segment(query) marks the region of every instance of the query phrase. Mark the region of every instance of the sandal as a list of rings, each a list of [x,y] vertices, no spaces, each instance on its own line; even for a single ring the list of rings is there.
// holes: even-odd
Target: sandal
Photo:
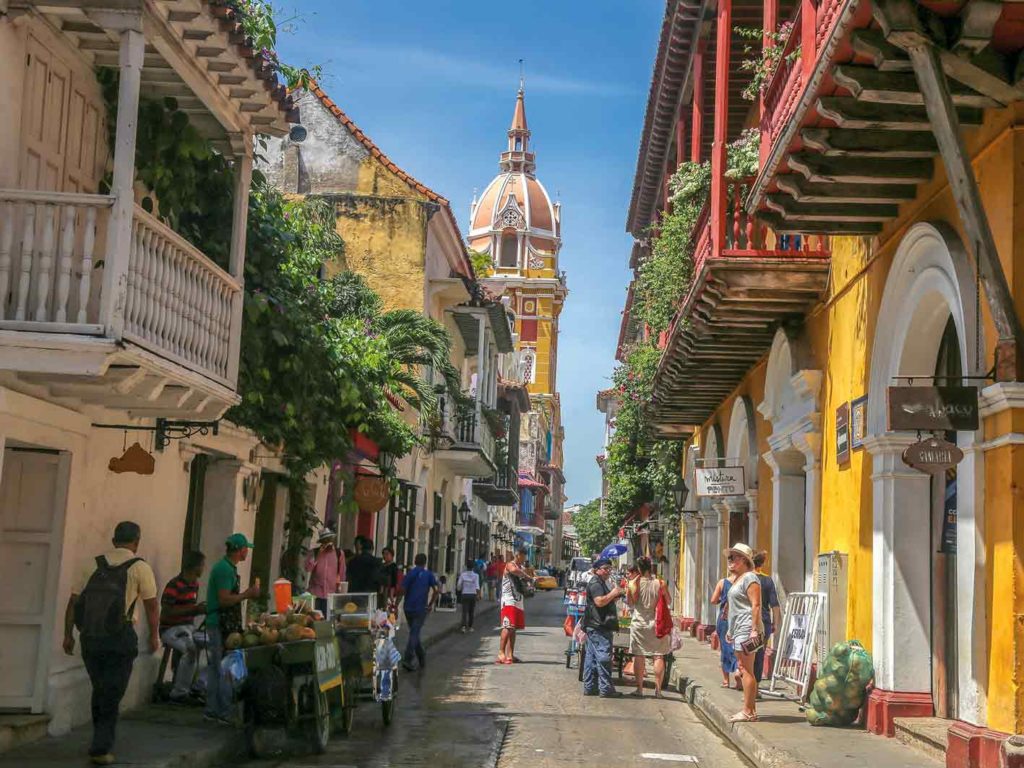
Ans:
[[[746,722],[758,722],[758,717],[756,713],[752,714],[742,711],[740,711],[729,718],[729,722],[735,723]]]
[[[514,663],[519,664],[517,663],[522,663],[522,660],[520,658],[513,656],[511,660],[512,661],[508,661],[505,663]]]
[[[643,692],[639,690],[636,690],[628,694],[629,697],[634,698],[643,698],[644,696]]]
[[[497,658],[495,663],[499,665],[504,664],[506,663],[506,659],[501,655],[500,654]]]

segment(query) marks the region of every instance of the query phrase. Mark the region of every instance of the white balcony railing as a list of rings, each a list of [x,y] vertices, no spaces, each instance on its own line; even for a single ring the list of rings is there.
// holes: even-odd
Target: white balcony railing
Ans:
[[[137,206],[133,210],[128,259],[111,259],[106,252],[106,232],[114,199],[110,196],[0,189],[0,329],[105,336],[122,339],[233,388],[232,360],[238,355],[238,330],[231,327],[243,294],[239,282],[157,218]],[[103,287],[120,285],[127,287],[123,306],[113,297],[102,297]],[[104,278],[104,273],[118,264],[128,265],[124,280]],[[123,312],[123,320],[116,322],[114,315]]]

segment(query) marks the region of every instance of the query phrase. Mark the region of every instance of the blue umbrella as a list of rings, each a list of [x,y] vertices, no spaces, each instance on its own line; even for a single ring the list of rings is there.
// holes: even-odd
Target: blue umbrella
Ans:
[[[627,547],[625,544],[610,544],[603,549],[600,556],[609,559],[618,557],[627,551]]]

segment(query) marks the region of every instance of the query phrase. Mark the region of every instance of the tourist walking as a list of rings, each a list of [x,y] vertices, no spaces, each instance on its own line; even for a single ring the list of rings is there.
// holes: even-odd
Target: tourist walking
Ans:
[[[460,630],[464,633],[474,631],[473,626],[475,607],[481,595],[480,577],[475,568],[475,564],[471,559],[467,561],[465,569],[457,576],[456,589],[462,609],[461,624]]]
[[[207,672],[207,699],[204,715],[205,719],[231,725],[230,718],[233,692],[230,682],[223,676],[221,668],[227,636],[234,632],[241,632],[243,625],[242,603],[247,599],[254,599],[260,597],[260,579],[255,577],[251,586],[246,591],[240,591],[240,577],[237,566],[246,560],[252,545],[243,533],[234,533],[225,540],[225,556],[212,566],[207,586],[206,610],[208,667]]]
[[[488,600],[494,600],[497,598],[497,594],[499,583],[503,575],[505,565],[500,553],[494,553],[491,561],[488,565],[486,572],[486,576],[488,592]]]
[[[346,570],[349,583],[349,593],[375,593],[379,591],[380,584],[382,560],[373,555],[373,541],[360,535],[358,545],[359,551],[347,564]]]
[[[762,550],[755,554],[754,559],[755,568],[761,585],[762,609],[762,620],[764,628],[764,643],[757,653],[754,668],[756,681],[760,683],[763,677],[766,651],[772,639],[775,627],[781,627],[781,607],[775,582],[764,570],[768,556],[767,552]]]
[[[318,547],[310,552],[305,562],[304,568],[309,574],[308,590],[314,597],[315,606],[325,617],[327,614],[328,595],[339,592],[341,582],[346,580],[346,565],[343,554],[336,548],[336,533],[325,529],[318,538]]]
[[[728,591],[728,638],[732,643],[741,668],[744,708],[729,719],[733,722],[757,721],[756,707],[757,683],[753,668],[757,651],[763,644],[764,632],[761,607],[762,601],[760,581],[754,569],[753,553],[749,546],[739,543],[727,550],[728,568],[735,581]]]
[[[415,555],[414,566],[403,578],[398,594],[404,601],[403,606],[409,633],[407,644],[401,665],[408,671],[414,671],[418,668],[412,665],[413,656],[417,659],[419,670],[425,669],[425,653],[421,640],[421,632],[428,614],[432,609],[438,597],[439,584],[433,573],[426,568],[427,558],[423,552]]]
[[[525,628],[525,592],[529,577],[525,567],[527,552],[521,548],[505,566],[502,579],[500,617],[501,627],[500,648],[496,663],[501,664],[520,663],[520,659],[515,656],[516,632]]]
[[[612,637],[618,625],[615,601],[625,593],[620,586],[609,587],[607,581],[611,572],[611,561],[606,558],[597,558],[592,568],[593,577],[586,584],[587,604],[582,622],[586,638],[584,654],[583,689],[584,696],[599,695],[603,698],[618,698],[623,695],[615,690],[612,680],[611,668],[612,656]]]
[[[147,562],[136,556],[141,536],[140,525],[129,521],[117,523],[112,541],[114,548],[95,558],[94,564],[87,568],[73,587],[66,609],[63,648],[66,654],[72,655],[75,647],[74,628],[78,629],[83,660],[92,687],[91,706],[93,733],[88,755],[94,765],[114,765],[113,747],[120,703],[126,691],[138,651],[138,638],[134,626],[137,601],[142,600],[149,631],[147,650],[154,654],[159,648],[158,605],[155,575]]]
[[[637,689],[629,695],[638,698],[643,696],[647,657],[653,657],[655,697],[661,698],[665,665],[664,656],[670,652],[670,634],[663,637],[657,637],[655,617],[658,601],[665,587],[664,583],[652,575],[652,563],[649,557],[642,557],[637,560],[638,574],[627,586],[627,599],[633,610],[630,628],[630,652],[633,656],[633,666]]]
[[[185,555],[181,572],[166,584],[161,598],[160,635],[162,643],[180,654],[169,698],[173,703],[186,703],[193,690],[199,651],[195,639],[195,617],[206,614],[206,604],[198,601],[199,583],[205,564],[205,555],[198,551],[189,551]]]
[[[719,645],[720,657],[720,664],[723,680],[721,687],[728,688],[732,687],[732,681],[735,676],[735,686],[738,690],[742,687],[738,669],[738,664],[732,644],[727,638],[728,630],[728,593],[733,583],[733,579],[728,576],[719,581],[711,597],[711,603],[716,606],[716,633]]]

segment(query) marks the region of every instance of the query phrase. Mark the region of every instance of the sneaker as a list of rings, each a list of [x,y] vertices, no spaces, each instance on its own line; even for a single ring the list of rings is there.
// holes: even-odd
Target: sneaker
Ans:
[[[597,691],[583,691],[583,696],[589,697],[598,696],[598,695]]]
[[[615,699],[624,697],[623,693],[616,691],[605,694],[600,694],[601,698],[611,699]]]
[[[473,627],[471,625],[468,629],[468,632],[472,633],[475,631]]]
[[[403,669],[404,669],[409,672],[413,672],[417,669],[416,668],[407,662],[403,661],[401,665]]]
[[[233,725],[230,719],[224,716],[216,715],[204,712],[203,719],[205,722],[214,723],[222,725]]]
[[[467,633],[467,629],[465,626],[461,626],[463,627],[460,627],[460,631],[462,634],[466,634]]]
[[[94,755],[90,756],[90,762],[94,765],[102,765],[100,766],[112,765],[115,763],[115,759],[114,755],[110,753],[99,755]]]

